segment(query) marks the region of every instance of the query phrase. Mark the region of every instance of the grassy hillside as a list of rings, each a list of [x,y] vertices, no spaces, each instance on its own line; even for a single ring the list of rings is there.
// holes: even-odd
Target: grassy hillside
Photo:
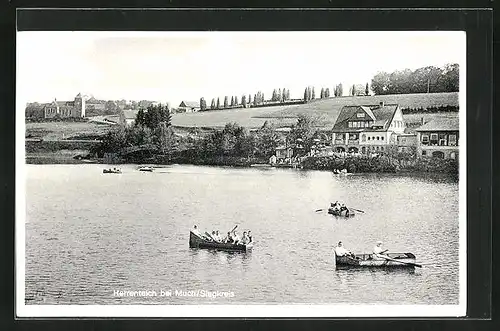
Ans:
[[[410,94],[402,95],[362,96],[319,99],[306,104],[291,106],[279,106],[273,107],[240,109],[174,114],[172,118],[173,125],[183,127],[222,127],[228,122],[235,122],[243,126],[250,128],[260,127],[267,120],[274,123],[279,126],[288,126],[296,122],[295,118],[300,114],[309,114],[315,118],[320,126],[325,127],[333,126],[342,107],[346,105],[358,105],[377,104],[382,101],[386,103],[395,103],[399,104],[401,108],[424,108],[443,105],[458,106],[458,93],[451,93]],[[424,116],[426,120],[432,118],[437,114],[428,114]]]
[[[87,136],[97,136],[105,134],[109,129],[111,125],[99,124],[92,122],[38,122],[32,123],[26,123],[26,137],[35,138],[42,138],[46,140],[75,139],[81,139]]]

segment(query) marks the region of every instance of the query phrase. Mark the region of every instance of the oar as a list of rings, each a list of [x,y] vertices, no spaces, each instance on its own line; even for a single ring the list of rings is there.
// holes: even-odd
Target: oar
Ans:
[[[414,263],[401,261],[396,259],[394,259],[384,255],[380,255],[379,253],[378,257],[379,256],[387,260],[388,260],[404,264],[415,266],[421,268],[422,268],[422,265]]]
[[[347,208],[350,209],[363,213],[366,213],[363,211],[358,209],[352,208]]]
[[[230,232],[231,233],[235,231],[235,229],[239,226],[237,225],[235,226],[234,227]]]
[[[318,209],[314,212],[318,212],[323,211],[326,209]]]

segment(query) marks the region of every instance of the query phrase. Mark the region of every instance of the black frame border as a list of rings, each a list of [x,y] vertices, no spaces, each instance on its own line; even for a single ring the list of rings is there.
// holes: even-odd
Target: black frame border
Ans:
[[[313,318],[294,320],[277,318],[265,319],[246,319],[248,328],[273,327],[292,327],[309,328],[339,326],[361,329],[369,322],[372,327],[420,328],[467,329],[489,329],[493,325],[487,321],[473,322],[472,319],[491,319],[492,279],[492,162],[492,90],[493,14],[488,8],[464,9],[453,8],[441,9],[405,9],[387,10],[363,8],[348,10],[326,8],[277,10],[268,8],[238,9],[197,9],[141,10],[137,8],[97,10],[25,9],[16,11],[16,6],[24,6],[25,1],[19,1],[14,5],[8,5],[6,12],[0,11],[1,28],[7,37],[1,39],[0,53],[3,58],[0,63],[3,85],[0,102],[4,109],[0,130],[3,139],[0,145],[0,155],[8,155],[1,161],[2,187],[3,191],[1,233],[2,266],[11,273],[3,279],[0,295],[2,303],[0,326],[7,320],[10,329],[29,328],[50,328],[56,324],[52,319],[15,319],[14,281],[15,157],[15,112],[10,111],[15,108],[15,41],[16,27],[22,31],[47,30],[61,31],[68,30],[135,30],[139,31],[226,30],[234,31],[257,30],[269,31],[286,30],[378,30],[382,31],[403,30],[463,30],[467,32],[467,232],[467,320],[448,318],[349,319]],[[168,325],[172,327],[217,328],[234,326],[235,319],[200,319],[179,320],[174,318],[158,319],[85,319],[64,319],[58,323],[66,329],[71,326],[86,329],[126,329],[144,326],[157,329]],[[455,1],[465,8],[464,1]],[[170,6],[177,7],[174,0]],[[121,7],[137,5],[132,3]]]

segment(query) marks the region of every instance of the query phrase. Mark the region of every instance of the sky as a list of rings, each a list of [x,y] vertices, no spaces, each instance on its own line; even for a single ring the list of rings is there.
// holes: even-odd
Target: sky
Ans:
[[[442,66],[447,63],[458,63],[465,67],[466,37],[464,32],[428,31],[424,32],[210,32],[40,32],[17,32],[17,92],[22,102],[48,102],[52,100],[73,100],[75,95],[80,93],[107,100],[148,100],[168,102],[175,107],[183,100],[198,101],[203,96],[209,105],[212,98],[231,96],[253,95],[260,89],[268,99],[274,89],[285,88],[290,89],[291,98],[302,98],[305,86],[314,86],[318,95],[322,87],[329,87],[331,91],[336,84],[343,83],[345,93],[352,84],[366,84],[379,71],[391,71],[408,68],[413,69],[429,65]]]

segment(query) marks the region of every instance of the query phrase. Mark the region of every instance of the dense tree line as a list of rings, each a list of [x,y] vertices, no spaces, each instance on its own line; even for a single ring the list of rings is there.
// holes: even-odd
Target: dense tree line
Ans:
[[[389,94],[429,93],[448,92],[455,92],[459,91],[459,64],[448,64],[441,68],[433,66],[422,67],[415,70],[405,69],[392,72],[393,73],[381,72],[377,73],[373,78],[371,83],[371,87],[374,93],[378,95]]]
[[[101,144],[97,145],[91,152],[102,156],[105,152],[117,153],[126,147],[149,145],[154,146],[159,154],[170,154],[174,145],[174,134],[171,125],[171,116],[168,106],[160,105],[149,105],[146,110],[140,109],[138,112],[133,126],[129,127],[119,125],[114,129],[109,131],[103,138]]]

